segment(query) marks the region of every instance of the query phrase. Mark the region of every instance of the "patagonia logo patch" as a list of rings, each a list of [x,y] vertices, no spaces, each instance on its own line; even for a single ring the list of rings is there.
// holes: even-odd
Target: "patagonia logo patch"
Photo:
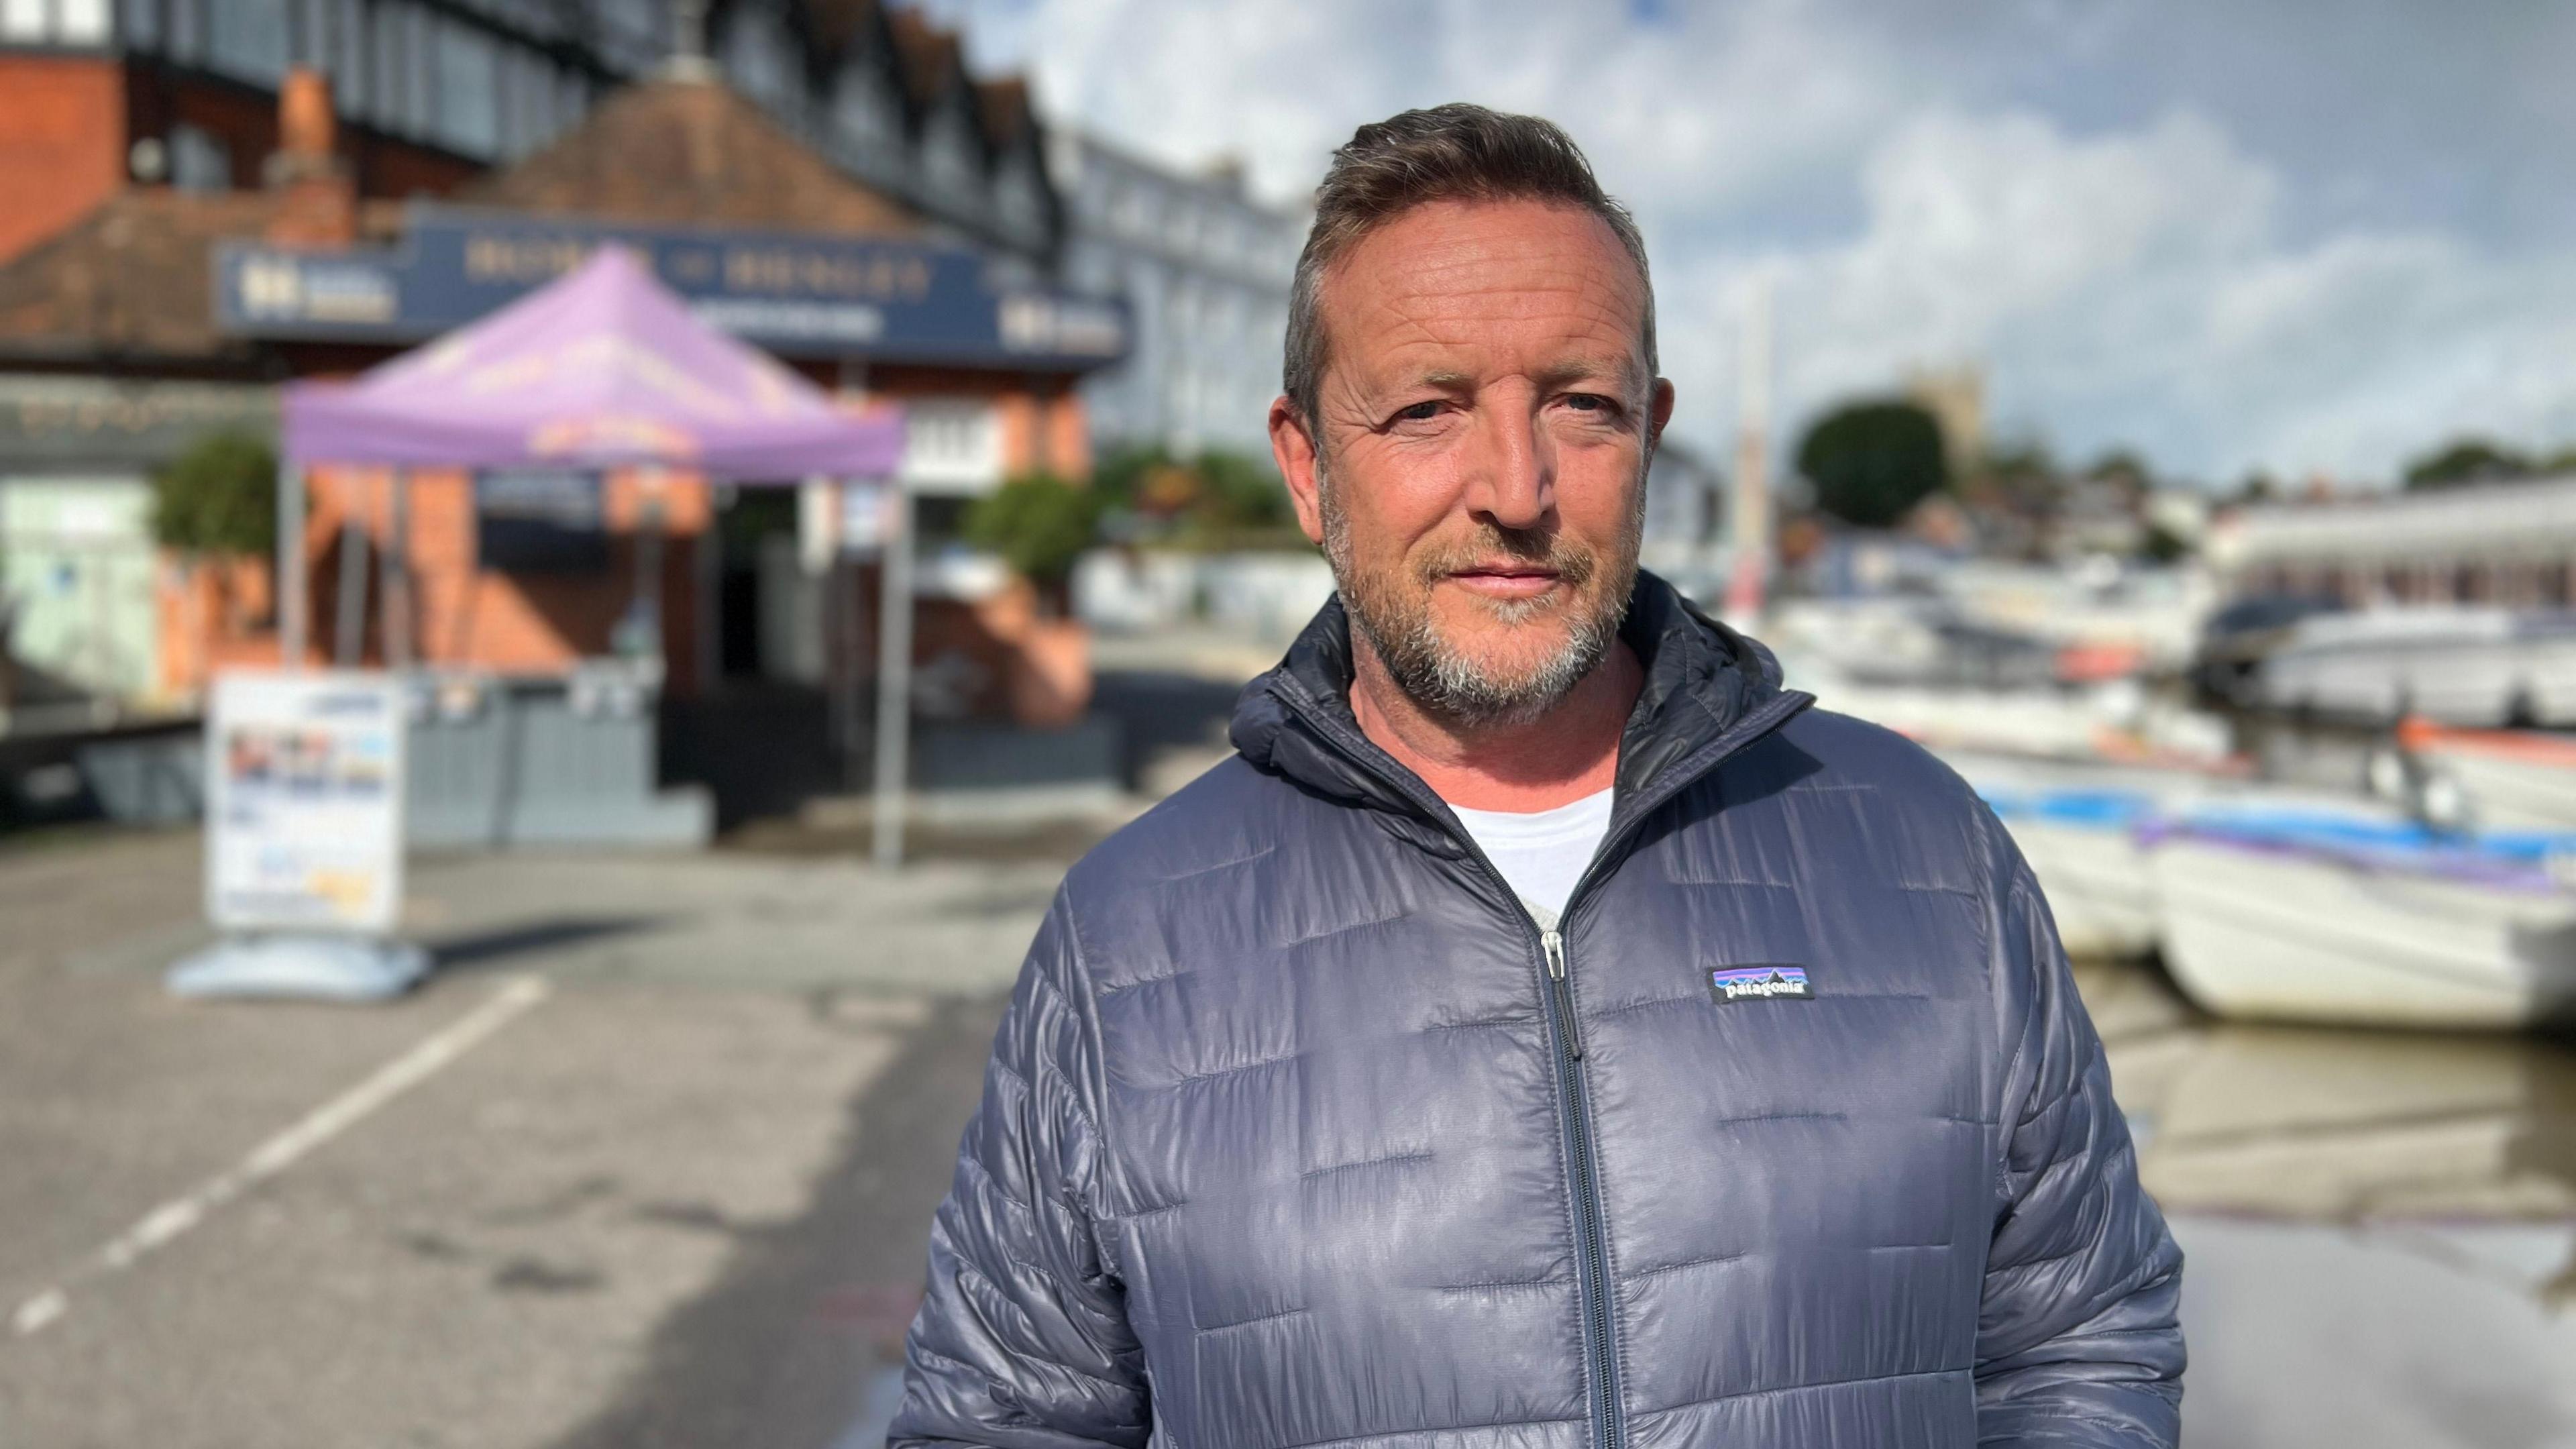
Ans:
[[[1709,973],[1712,996],[1719,1004],[1750,1000],[1812,1000],[1813,996],[1806,970],[1801,966],[1779,963],[1762,963],[1750,965],[1714,968]]]

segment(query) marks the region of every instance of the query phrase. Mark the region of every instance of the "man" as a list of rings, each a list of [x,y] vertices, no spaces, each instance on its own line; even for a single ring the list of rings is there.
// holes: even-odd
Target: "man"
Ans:
[[[1068,875],[1020,978],[933,1242],[928,1297],[913,1328],[896,1444],[1222,1446],[2169,1445],[2177,1438],[2179,1256],[2139,1185],[2101,1055],[2030,874],[1975,796],[1921,750],[1782,688],[1773,658],[1637,570],[1645,473],[1674,394],[1656,375],[1652,300],[1637,230],[1548,122],[1449,105],[1362,128],[1335,158],[1298,273],[1273,444],[1307,533],[1327,550],[1340,595],[1236,708],[1233,757],[1093,852]]]

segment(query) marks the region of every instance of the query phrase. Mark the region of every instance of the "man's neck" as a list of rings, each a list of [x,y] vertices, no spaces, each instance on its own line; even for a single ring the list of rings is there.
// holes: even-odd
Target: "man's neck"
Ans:
[[[1364,735],[1414,772],[1447,803],[1470,809],[1531,813],[1568,804],[1614,785],[1620,737],[1642,687],[1643,667],[1622,641],[1556,707],[1527,723],[1464,727],[1427,712],[1398,687],[1364,635],[1354,632],[1352,708]]]

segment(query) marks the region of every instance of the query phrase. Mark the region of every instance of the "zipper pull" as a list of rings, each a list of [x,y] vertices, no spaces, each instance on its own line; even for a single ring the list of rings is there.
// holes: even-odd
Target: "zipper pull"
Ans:
[[[1584,1056],[1583,1041],[1566,977],[1563,938],[1558,930],[1551,928],[1542,931],[1541,942],[1551,982],[1550,988],[1557,1002],[1559,1020],[1566,1035],[1566,1044],[1570,1056],[1578,1060]]]

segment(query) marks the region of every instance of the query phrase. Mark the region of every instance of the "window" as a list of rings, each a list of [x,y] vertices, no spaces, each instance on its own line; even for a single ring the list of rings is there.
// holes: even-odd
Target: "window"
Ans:
[[[282,79],[289,60],[289,14],[287,0],[212,0],[209,6],[208,62],[213,68],[241,79],[271,85]]]
[[[172,56],[184,60],[194,60],[200,57],[203,44],[203,0],[170,0],[170,8],[166,13],[168,21],[167,45]]]
[[[922,145],[923,175],[935,193],[953,210],[976,210],[976,170],[965,122],[955,105],[943,106],[934,116]]]
[[[624,65],[640,68],[651,65],[666,49],[662,31],[664,8],[653,0],[590,0],[593,26],[607,51]]]
[[[401,29],[403,40],[401,62],[405,80],[404,127],[409,133],[424,137],[436,135],[438,101],[436,48],[439,23],[431,13],[418,7],[405,7]]]
[[[1114,225],[1131,238],[1141,240],[1150,237],[1154,224],[1155,202],[1147,185],[1137,181],[1124,189],[1117,199]]]
[[[835,79],[831,101],[830,132],[837,151],[850,160],[861,162],[880,159],[899,144],[897,121],[885,89],[874,67],[862,60],[845,65]]]
[[[995,182],[994,202],[997,216],[1003,227],[1017,237],[1034,241],[1043,240],[1045,231],[1043,200],[1034,168],[1023,153],[1006,162]]]
[[[345,115],[361,117],[369,114],[369,54],[366,46],[367,28],[364,0],[337,0],[332,36],[336,58],[332,65],[336,108]]]
[[[504,159],[517,159],[535,146],[536,131],[530,116],[530,85],[526,70],[526,54],[515,47],[504,47],[499,54],[497,105],[498,149]]]
[[[553,102],[550,135],[576,126],[586,113],[590,99],[587,86],[582,77],[569,71],[558,71],[552,88]]]
[[[293,56],[296,63],[313,66],[327,72],[333,62],[331,0],[295,0],[290,32]]]
[[[526,93],[523,102],[529,117],[533,145],[543,145],[552,140],[564,127],[560,90],[555,66],[543,57],[530,55],[525,78]]]
[[[404,34],[409,13],[407,6],[381,2],[376,6],[370,31],[375,64],[369,89],[373,102],[368,114],[388,130],[408,131],[408,73],[405,63]]]
[[[905,401],[906,441],[901,473],[907,485],[920,493],[953,496],[983,494],[999,486],[1004,468],[1003,441],[998,412],[989,401],[968,397],[924,397]]]
[[[0,40],[12,42],[32,42],[47,39],[49,30],[47,0],[0,0]]]
[[[498,146],[498,57],[492,37],[458,22],[446,21],[439,24],[437,54],[437,94],[434,132],[440,142],[454,150],[478,157],[491,155]]]
[[[101,45],[108,39],[109,23],[108,0],[0,0],[0,43],[42,44],[47,43],[86,46]]]
[[[737,88],[775,113],[789,112],[793,102],[790,53],[776,17],[767,9],[757,5],[740,8],[727,29],[723,45],[723,69]]]
[[[230,150],[211,134],[193,125],[181,123],[172,127],[168,139],[171,184],[182,191],[215,192],[229,189],[232,183]]]
[[[84,46],[103,45],[109,37],[110,15],[108,0],[56,0],[57,38],[66,44]]]

